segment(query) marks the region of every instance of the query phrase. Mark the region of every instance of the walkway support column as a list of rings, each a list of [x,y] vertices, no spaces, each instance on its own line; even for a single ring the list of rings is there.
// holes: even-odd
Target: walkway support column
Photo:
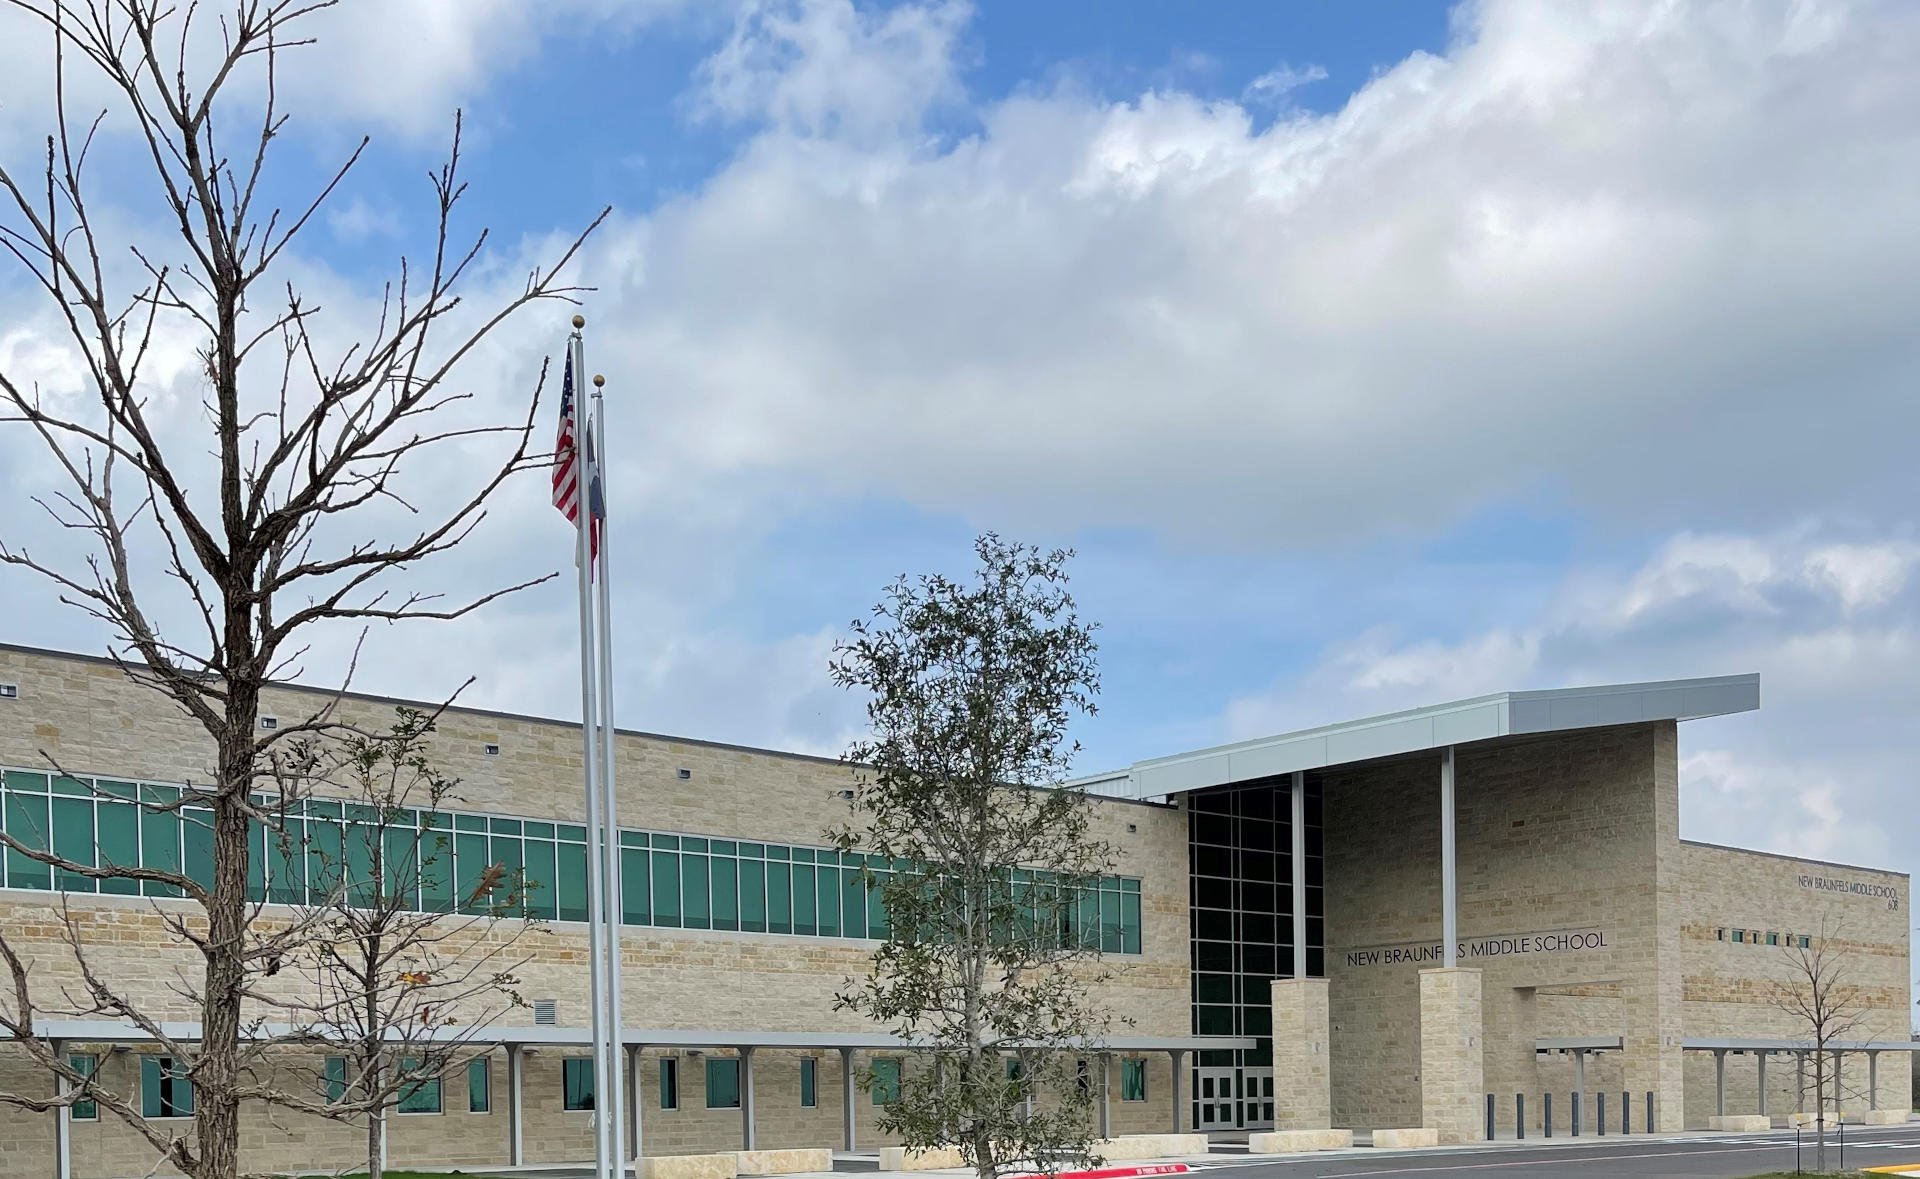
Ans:
[[[55,1179],[72,1179],[71,1109],[69,1105],[63,1104],[55,1109],[55,1161],[54,1173]],[[69,1093],[70,1087],[64,1075],[56,1073],[56,1095],[63,1097]],[[49,1045],[54,1058],[59,1059],[65,1055],[65,1043],[54,1039]]]
[[[1867,1052],[1869,1067],[1869,1110],[1878,1109],[1878,1051]]]
[[[1111,1139],[1112,1135],[1110,1100],[1111,1054],[1102,1053],[1099,1058],[1099,1082],[1098,1135],[1103,1140]]]
[[[1321,1130],[1331,1128],[1329,981],[1325,978],[1273,979],[1271,993],[1275,1126],[1279,1130]]]
[[[1716,1116],[1722,1117],[1726,1115],[1725,1071],[1726,1049],[1714,1049],[1714,1055],[1715,1061],[1716,1109]]]
[[[1306,898],[1305,771],[1296,771],[1291,775],[1290,792],[1290,872],[1293,952],[1292,977],[1299,980],[1308,977],[1307,903]]]
[[[850,1153],[856,1149],[856,1125],[855,1096],[856,1088],[853,1069],[855,1051],[851,1048],[841,1048],[843,1103],[843,1131],[844,1151]]]
[[[754,1092],[754,1061],[755,1049],[750,1046],[740,1047],[740,1101],[742,1121],[742,1149],[746,1151],[756,1150],[756,1118]]]
[[[1482,1139],[1481,1105],[1484,1097],[1482,1031],[1482,972],[1477,968],[1431,968],[1419,971],[1420,1015],[1420,1076],[1423,1126],[1437,1131],[1442,1144],[1474,1143]]]
[[[631,1147],[630,1158],[636,1162],[644,1156],[642,1081],[641,1071],[643,1045],[629,1045],[625,1051],[628,1082],[624,1095],[628,1109],[629,1140]]]
[[[1768,1116],[1767,1078],[1766,1074],[1769,1052],[1763,1050],[1757,1053],[1758,1071],[1758,1113],[1762,1116]]]
[[[516,1167],[525,1166],[523,1134],[524,1124],[522,1102],[523,1086],[523,1047],[518,1044],[507,1044],[507,1057],[509,1151],[510,1165]]]
[[[1457,968],[1457,883],[1455,805],[1455,747],[1448,746],[1442,752],[1441,771],[1442,938],[1443,966],[1448,969]]]
[[[1172,1112],[1171,1133],[1182,1133],[1184,1126],[1184,1108],[1187,1102],[1185,1091],[1187,1050],[1182,1049],[1171,1049],[1170,1053],[1172,1068],[1172,1078],[1170,1088],[1172,1100]]]
[[[1574,1050],[1575,1091],[1570,1120],[1570,1126],[1577,1138],[1584,1119],[1584,1106],[1586,1094],[1585,1079],[1585,1050]]]

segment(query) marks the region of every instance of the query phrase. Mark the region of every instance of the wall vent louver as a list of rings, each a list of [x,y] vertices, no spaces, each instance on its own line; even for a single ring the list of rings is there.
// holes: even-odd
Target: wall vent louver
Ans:
[[[17,699],[19,694],[19,688],[17,684],[11,683],[0,683],[0,699]]]
[[[537,999],[533,1001],[534,1023],[538,1026],[557,1026],[557,1004],[555,999]]]

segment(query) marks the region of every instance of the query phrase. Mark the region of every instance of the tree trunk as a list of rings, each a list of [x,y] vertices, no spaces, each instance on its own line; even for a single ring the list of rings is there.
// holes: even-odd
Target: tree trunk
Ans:
[[[384,1138],[385,1130],[383,1110],[375,1110],[368,1113],[367,1128],[367,1174],[370,1179],[382,1179],[383,1173]]]
[[[213,884],[206,908],[207,943],[201,1018],[202,1033],[195,1075],[195,1134],[198,1146],[195,1179],[229,1179],[238,1174],[239,1103],[235,1094],[246,967],[244,956],[247,920],[248,820],[245,805],[251,783],[258,701],[256,689],[242,675],[239,682],[230,682],[225,731],[218,750],[218,781],[211,807]]]

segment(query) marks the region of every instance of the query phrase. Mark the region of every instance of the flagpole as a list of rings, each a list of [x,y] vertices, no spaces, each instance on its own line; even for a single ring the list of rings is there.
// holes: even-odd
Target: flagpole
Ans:
[[[599,718],[591,577],[593,557],[590,535],[592,515],[586,482],[590,473],[578,457],[584,433],[592,424],[581,410],[578,383],[584,379],[583,316],[575,315],[568,345],[567,380],[574,382],[574,438],[578,504],[576,512],[576,548],[581,644],[583,776],[590,836],[587,842],[589,882],[588,893],[590,984],[595,1070],[594,1116],[596,1179],[614,1179],[604,1098],[610,1093],[605,1044],[603,887],[601,797],[597,787],[598,752],[596,734]]]
[[[591,427],[599,488],[596,506],[599,520],[596,596],[599,650],[600,765],[599,773],[606,852],[603,868],[607,961],[606,1006],[611,1080],[608,1101],[616,1175],[623,1174],[627,1158],[639,1156],[638,1133],[634,1132],[632,1148],[628,1149],[623,1131],[627,1118],[624,1071],[620,1065],[623,1034],[622,999],[622,891],[615,761],[610,593],[611,569],[606,436],[603,399],[604,375],[594,375]]]

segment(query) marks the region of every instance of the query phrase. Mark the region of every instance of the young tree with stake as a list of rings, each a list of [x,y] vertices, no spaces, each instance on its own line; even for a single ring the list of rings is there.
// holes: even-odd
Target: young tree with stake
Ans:
[[[275,84],[280,55],[300,51],[329,0],[228,0],[220,9],[163,0],[8,0],[7,11],[37,24],[56,63],[45,151],[34,160],[0,160],[0,245],[20,276],[44,293],[85,385],[47,396],[20,372],[0,369],[0,421],[33,442],[65,483],[41,501],[62,540],[51,549],[21,543],[17,514],[0,519],[0,566],[36,575],[110,632],[110,652],[132,680],[157,692],[203,728],[213,758],[208,774],[170,802],[141,805],[205,823],[212,848],[206,872],[70,861],[18,832],[0,836],[11,851],[87,880],[135,880],[178,895],[154,916],[197,960],[163,1005],[97,967],[82,939],[70,935],[72,993],[46,983],[0,934],[9,982],[0,1029],[55,1086],[0,1090],[0,1102],[41,1111],[86,1100],[135,1130],[164,1164],[194,1179],[234,1179],[242,1102],[295,1106],[306,1099],[273,1083],[274,976],[314,932],[300,921],[266,920],[249,893],[251,829],[282,830],[318,776],[294,754],[294,739],[342,731],[332,699],[270,732],[260,729],[261,693],[272,678],[290,678],[315,637],[378,623],[457,618],[542,577],[449,599],[396,582],[468,538],[507,479],[544,461],[532,442],[539,390],[497,415],[479,409],[456,381],[464,363],[516,313],[575,292],[559,278],[587,235],[576,237],[518,287],[480,307],[462,300],[488,236],[462,229],[459,118],[447,162],[431,175],[433,230],[422,257],[404,261],[361,328],[332,324],[303,289],[296,244],[360,159],[365,139],[298,205],[271,207],[290,178],[272,165],[287,122]],[[153,1117],[82,1075],[33,1032],[36,1021],[60,1013],[127,1022],[174,1059],[196,1094],[191,1126]],[[203,400],[182,409],[151,376],[159,356],[184,352],[199,358]],[[166,226],[151,235],[100,202],[89,164],[113,160],[112,192]],[[69,76],[84,71],[106,90],[108,111],[77,111]],[[192,1014],[198,1038],[176,1039],[164,1024]]]
[[[1868,996],[1851,979],[1849,955],[1839,937],[1842,928],[1822,922],[1819,933],[1802,944],[1792,942],[1784,949],[1785,977],[1775,981],[1768,996],[1770,1004],[1793,1020],[1806,1047],[1815,1101],[1815,1169],[1825,1172],[1829,1099],[1837,1116],[1841,1095],[1840,1053],[1833,1046],[1856,1039],[1868,1013]]]
[[[987,535],[976,541],[977,570],[967,583],[936,574],[893,583],[869,619],[855,622],[831,665],[836,684],[867,693],[870,732],[845,754],[857,773],[852,821],[833,835],[841,851],[863,853],[886,867],[872,874],[890,925],[867,976],[851,982],[837,1003],[892,1029],[912,1046],[896,1091],[889,1092],[878,1124],[913,1150],[953,1145],[982,1179],[1016,1169],[1051,1171],[1093,1158],[1092,1093],[1078,1075],[1079,1059],[1100,1052],[1111,1018],[1090,992],[1103,978],[1096,906],[1090,917],[1082,901],[1114,860],[1111,847],[1091,834],[1091,806],[1083,791],[1062,783],[1076,746],[1066,734],[1074,715],[1093,713],[1098,688],[1093,627],[1079,621],[1067,590],[1066,551],[1044,552]]]

